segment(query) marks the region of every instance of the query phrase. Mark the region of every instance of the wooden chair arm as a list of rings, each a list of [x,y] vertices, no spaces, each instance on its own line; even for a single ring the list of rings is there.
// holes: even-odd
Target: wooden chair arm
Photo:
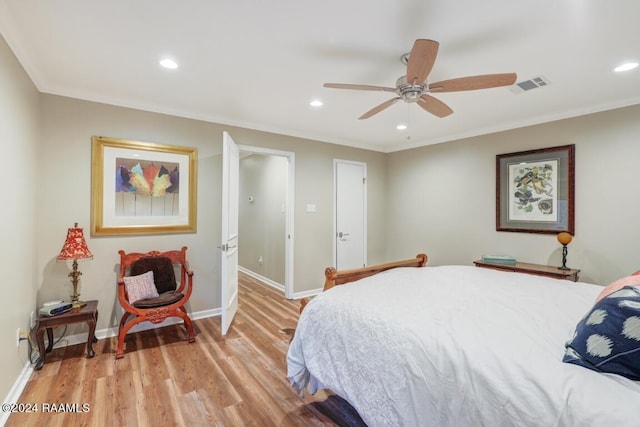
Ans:
[[[186,280],[182,281],[181,281],[180,285],[177,290],[177,292],[183,293],[187,301],[190,297],[193,289],[193,272],[191,271],[185,271],[186,275]],[[186,288],[186,293],[185,291]]]
[[[187,288],[187,292],[191,295],[191,289],[193,285],[193,275],[194,275],[193,271],[189,269],[188,265],[185,263],[181,263],[180,283],[176,291],[183,293],[184,289]]]
[[[194,274],[190,267],[188,262],[186,260],[182,265],[182,267],[187,275],[192,276]]]

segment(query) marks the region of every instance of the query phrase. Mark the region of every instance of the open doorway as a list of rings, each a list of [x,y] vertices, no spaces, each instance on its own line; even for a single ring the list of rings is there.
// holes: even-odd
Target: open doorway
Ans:
[[[283,292],[286,298],[291,298],[293,294],[293,219],[294,153],[248,146],[238,146],[240,153],[239,180],[238,237],[239,270]]]

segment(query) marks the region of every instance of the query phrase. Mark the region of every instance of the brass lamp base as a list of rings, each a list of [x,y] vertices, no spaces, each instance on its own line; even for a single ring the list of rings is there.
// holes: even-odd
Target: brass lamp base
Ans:
[[[73,270],[69,273],[69,277],[71,277],[73,288],[73,293],[71,296],[71,301],[73,305],[73,309],[81,308],[87,305],[87,303],[83,301],[79,300],[80,293],[78,295],[77,289],[79,277],[82,273],[76,269],[78,265],[76,259],[73,262]]]
[[[72,299],[72,309],[82,308],[83,307],[87,305],[87,304],[85,301],[75,300]]]

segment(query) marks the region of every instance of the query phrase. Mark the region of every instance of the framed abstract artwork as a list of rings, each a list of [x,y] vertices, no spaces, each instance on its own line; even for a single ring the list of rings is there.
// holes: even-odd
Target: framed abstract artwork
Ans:
[[[197,205],[196,195],[197,159],[197,150],[192,148],[104,137],[94,136],[92,142],[91,236],[136,235],[151,234],[196,233]]]
[[[574,191],[575,145],[567,145],[520,152],[496,155],[496,231],[505,231],[556,234],[563,231],[574,234]]]

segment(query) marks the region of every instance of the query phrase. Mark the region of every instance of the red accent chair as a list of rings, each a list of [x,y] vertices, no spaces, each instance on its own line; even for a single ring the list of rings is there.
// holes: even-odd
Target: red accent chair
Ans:
[[[193,272],[189,267],[186,258],[187,246],[180,249],[162,252],[156,251],[151,251],[147,253],[126,253],[122,250],[119,251],[121,261],[117,284],[118,288],[118,300],[124,311],[119,325],[117,350],[116,355],[117,359],[124,357],[124,340],[129,330],[134,326],[145,321],[149,321],[155,324],[161,323],[169,317],[178,317],[183,319],[188,335],[188,342],[195,343],[195,335],[192,321],[188,315],[185,306],[191,296],[192,290]],[[125,277],[138,276],[153,271],[153,284],[157,291],[157,296],[139,299],[130,303],[130,297],[125,284]],[[180,281],[178,286],[175,275],[175,267],[180,267]]]

